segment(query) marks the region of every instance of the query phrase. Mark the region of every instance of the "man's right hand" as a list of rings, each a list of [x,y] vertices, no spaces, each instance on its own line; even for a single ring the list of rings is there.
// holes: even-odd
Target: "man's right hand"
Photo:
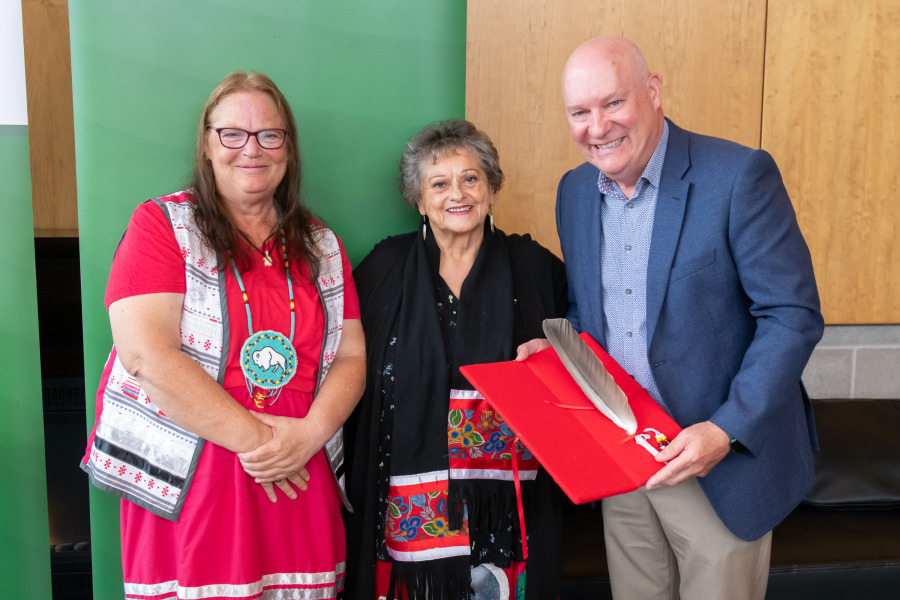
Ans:
[[[515,360],[520,361],[524,360],[529,356],[535,353],[548,348],[552,346],[546,338],[536,338],[520,345],[517,349],[517,355]]]

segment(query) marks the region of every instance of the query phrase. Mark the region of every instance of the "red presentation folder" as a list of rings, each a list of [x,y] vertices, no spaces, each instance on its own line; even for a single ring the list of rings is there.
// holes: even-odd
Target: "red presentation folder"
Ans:
[[[627,439],[629,434],[596,409],[565,368],[552,347],[519,361],[462,366],[460,371],[489,402],[535,456],[573,502],[579,504],[635,490],[645,484],[664,464],[655,461],[653,454],[635,438]],[[581,337],[598,358],[627,397],[638,424],[637,433],[648,433],[639,440],[658,450],[655,431],[664,434],[670,442],[682,430],[638,383],[621,368],[586,332]]]

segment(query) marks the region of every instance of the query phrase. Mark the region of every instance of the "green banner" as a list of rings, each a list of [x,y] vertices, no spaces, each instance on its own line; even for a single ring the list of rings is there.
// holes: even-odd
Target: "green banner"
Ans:
[[[87,389],[94,391],[112,340],[102,299],[114,251],[134,206],[145,199],[181,189],[190,176],[196,121],[208,94],[222,77],[232,70],[256,70],[269,75],[286,95],[297,118],[303,167],[303,199],[341,237],[355,265],[385,235],[413,230],[419,215],[404,204],[397,190],[397,164],[405,140],[427,123],[444,118],[464,116],[466,3],[458,0],[398,0],[377,2],[358,0],[286,0],[249,3],[243,0],[156,1],[143,3],[97,0],[69,3]],[[92,489],[91,506],[95,599],[122,598],[122,588],[118,542],[118,504],[112,497]],[[93,401],[89,397],[88,422],[93,423]]]
[[[4,458],[0,469],[3,491],[0,495],[0,598],[51,599],[49,533],[39,346],[28,130],[26,126],[0,126],[0,162],[3,166],[4,181],[0,195],[3,216],[0,220],[0,311],[0,403],[5,417],[0,420],[0,453]]]

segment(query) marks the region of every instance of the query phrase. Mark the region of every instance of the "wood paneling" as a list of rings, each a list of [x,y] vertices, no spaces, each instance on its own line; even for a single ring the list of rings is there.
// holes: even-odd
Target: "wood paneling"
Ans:
[[[33,209],[35,233],[37,237],[73,237],[78,235],[73,117],[68,16],[68,0],[22,0],[23,28]]]
[[[900,323],[900,214],[897,199],[900,184],[900,86],[900,3],[895,0],[868,0],[859,4],[836,0],[769,0],[762,144],[778,161],[812,254],[827,323]]]
[[[570,140],[560,98],[560,76],[566,58],[581,42],[598,35],[627,35],[642,47],[651,69],[663,76],[663,101],[666,114],[683,127],[770,150],[780,167],[813,256],[827,323],[900,323],[900,211],[893,208],[900,178],[900,52],[900,1],[872,0],[858,5],[836,0],[768,0],[735,3],[706,0],[655,0],[559,1],[468,0],[466,115],[495,140],[508,179],[495,207],[496,223],[509,232],[531,232],[541,243],[558,252],[553,209],[559,176],[582,161]]]
[[[662,74],[665,113],[683,127],[759,147],[765,34],[765,0],[750,0],[738,3],[715,0],[614,0],[602,2],[583,0],[468,0],[466,116],[490,135],[498,148],[507,180],[495,206],[495,221],[507,232],[530,232],[546,247],[559,251],[554,214],[556,187],[563,172],[583,162],[570,138],[561,99],[561,72],[568,55],[581,43],[598,35],[625,35],[642,47],[651,70]]]

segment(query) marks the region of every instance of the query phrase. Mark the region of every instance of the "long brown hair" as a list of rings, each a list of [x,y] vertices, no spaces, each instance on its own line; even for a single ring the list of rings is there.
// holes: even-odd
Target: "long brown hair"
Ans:
[[[278,214],[278,221],[274,232],[284,231],[289,261],[308,265],[312,281],[318,275],[318,263],[315,245],[315,228],[311,212],[302,204],[300,199],[301,165],[296,125],[291,109],[286,99],[271,79],[262,73],[237,71],[226,76],[210,94],[199,119],[193,176],[189,188],[196,202],[195,219],[201,233],[223,262],[230,255],[242,271],[249,269],[250,261],[244,246],[238,240],[243,236],[235,225],[225,204],[217,189],[213,168],[205,153],[206,138],[212,112],[226,96],[239,92],[261,92],[270,97],[289,132],[285,141],[287,159],[285,175],[275,191],[274,200]]]

